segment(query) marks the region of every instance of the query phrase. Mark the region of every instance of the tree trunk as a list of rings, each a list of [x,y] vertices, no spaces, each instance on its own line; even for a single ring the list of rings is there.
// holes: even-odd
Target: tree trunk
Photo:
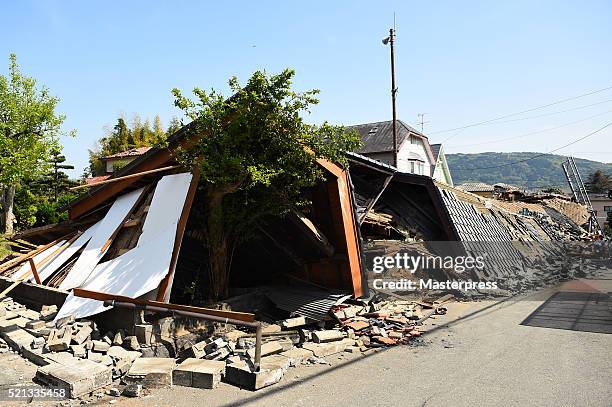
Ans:
[[[13,212],[14,206],[15,189],[16,189],[14,185],[3,188],[0,191],[0,197],[2,208],[2,215],[0,219],[0,225],[4,234],[8,236],[12,235],[14,231],[14,224],[16,220]]]
[[[209,254],[210,278],[210,294],[212,299],[219,300],[227,297],[229,293],[229,272],[228,267],[230,240],[224,230],[223,219],[223,208],[222,204],[224,193],[217,191],[210,191],[207,195],[208,212],[207,223],[207,239]]]

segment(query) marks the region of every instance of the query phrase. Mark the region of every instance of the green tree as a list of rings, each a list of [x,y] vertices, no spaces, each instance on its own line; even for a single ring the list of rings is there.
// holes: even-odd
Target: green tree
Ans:
[[[597,170],[590,174],[586,183],[586,187],[589,192],[596,193],[607,193],[612,187],[612,180],[610,176],[605,174],[602,170]]]
[[[32,178],[44,172],[49,166],[48,158],[52,150],[59,148],[58,139],[61,133],[61,126],[66,116],[56,114],[55,110],[58,102],[58,98],[51,96],[48,89],[43,86],[39,88],[35,79],[22,75],[18,66],[15,54],[11,54],[9,58],[9,71],[7,76],[0,75],[0,201],[1,207],[0,226],[4,233],[9,235],[13,233],[15,220],[14,211],[14,201],[16,189],[21,180]]]
[[[181,128],[183,127],[183,125],[180,119],[176,117],[173,117],[170,121],[168,127],[166,131],[166,137],[168,137],[172,135],[176,132]]]
[[[291,89],[294,70],[286,70],[279,74],[270,76],[263,72],[255,72],[243,88],[235,77],[228,81],[234,95],[228,99],[214,90],[208,92],[198,88],[193,89],[196,101],[184,96],[178,89],[173,89],[175,104],[194,122],[190,129],[192,136],[200,136],[194,146],[187,151],[179,151],[178,155],[183,163],[199,167],[205,214],[202,221],[208,250],[211,282],[210,295],[214,298],[227,297],[231,254],[236,246],[267,217],[284,215],[290,208],[304,204],[303,191],[323,178],[324,174],[315,160],[322,158],[341,163],[345,162],[344,151],[351,151],[359,146],[360,140],[357,134],[329,124],[315,125],[305,123],[301,115],[309,112],[310,106],[317,104],[317,89],[299,93]]]

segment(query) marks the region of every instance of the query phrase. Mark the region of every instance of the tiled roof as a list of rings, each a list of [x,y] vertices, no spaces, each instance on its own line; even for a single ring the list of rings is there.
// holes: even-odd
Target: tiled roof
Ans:
[[[103,159],[113,159],[139,156],[143,155],[151,149],[151,147],[137,147],[139,148],[134,148],[121,152],[103,157]]]
[[[487,192],[491,191],[495,190],[493,186],[485,183],[474,182],[472,183],[464,183],[460,185],[456,186],[456,188],[466,191],[471,192]]]

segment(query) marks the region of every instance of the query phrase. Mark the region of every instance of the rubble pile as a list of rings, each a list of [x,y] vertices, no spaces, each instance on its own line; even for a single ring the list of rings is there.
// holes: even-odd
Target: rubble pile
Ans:
[[[53,321],[57,313],[57,306],[43,306],[40,312],[30,309],[8,297],[0,301],[0,334],[6,346],[0,344],[0,353],[6,351],[8,347],[40,367],[37,372],[36,379],[43,384],[67,389],[70,397],[75,398],[111,384],[115,380],[121,379],[129,370],[134,361],[141,356],[140,347],[136,337],[126,336],[123,331],[100,333],[95,322],[88,320],[75,321],[72,316]]]
[[[66,388],[70,398],[82,398],[85,402],[88,397],[121,396],[139,397],[145,388],[174,385],[210,389],[216,388],[221,381],[247,389],[256,390],[279,382],[289,368],[300,365],[331,364],[326,358],[333,356],[341,359],[344,352],[356,354],[374,349],[407,343],[420,335],[419,325],[429,316],[447,312],[442,303],[453,297],[446,296],[433,303],[398,300],[348,301],[331,308],[326,321],[318,321],[297,315],[287,319],[265,324],[262,329],[261,361],[259,370],[255,365],[256,333],[242,328],[224,324],[216,324],[214,333],[201,336],[191,333],[170,339],[161,336],[159,328],[173,318],[165,318],[154,324],[135,324],[135,335],[128,335],[122,330],[102,332],[93,320],[76,320],[71,316],[52,322],[57,310],[55,306],[45,307],[39,312],[27,308],[10,297],[0,302],[0,336],[5,340],[0,342],[0,354],[11,349],[39,366],[35,380],[43,385]],[[172,350],[164,354],[150,350],[162,342]]]

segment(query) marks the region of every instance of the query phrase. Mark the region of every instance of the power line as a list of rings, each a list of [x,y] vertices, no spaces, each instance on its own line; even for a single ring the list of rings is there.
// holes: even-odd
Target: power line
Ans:
[[[527,133],[521,135],[504,138],[486,142],[466,144],[458,145],[448,146],[448,148],[457,147],[465,147],[492,144],[505,141],[517,139],[554,130],[589,120],[593,118],[608,114],[612,112],[612,110],[604,112],[582,119],[567,123],[557,126],[540,130]]]
[[[489,123],[522,114],[541,109],[584,97],[592,95],[598,93],[603,92],[607,90],[612,89],[612,85],[604,88],[568,98],[567,98],[543,105],[520,111],[509,114],[504,115],[491,119],[462,126],[459,127],[431,132],[428,134],[437,134],[447,132],[454,131],[477,126]]]
[[[582,137],[573,141],[562,146],[549,151],[545,153],[540,153],[532,157],[525,159],[509,163],[499,165],[495,166],[483,167],[464,169],[456,169],[453,171],[471,171],[478,170],[499,168],[507,166],[521,163],[535,159],[552,153],[560,150],[569,146],[577,143],[602,131],[608,127],[612,125],[612,121],[602,127]]]

